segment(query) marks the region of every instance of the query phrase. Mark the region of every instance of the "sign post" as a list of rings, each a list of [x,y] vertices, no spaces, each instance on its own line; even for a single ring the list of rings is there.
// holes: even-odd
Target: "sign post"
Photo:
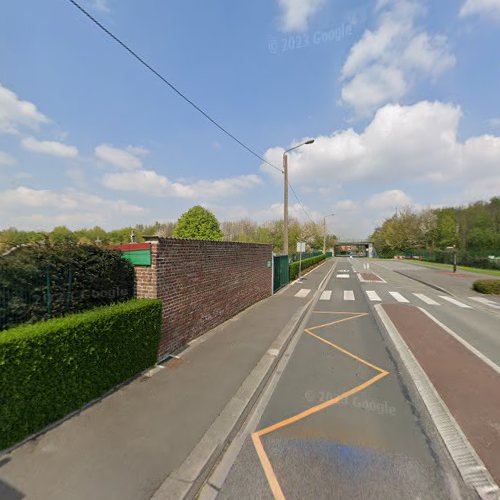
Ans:
[[[298,241],[297,244],[297,252],[299,252],[299,270],[298,279],[302,278],[301,277],[301,268],[302,252],[305,252],[305,242],[302,242]]]

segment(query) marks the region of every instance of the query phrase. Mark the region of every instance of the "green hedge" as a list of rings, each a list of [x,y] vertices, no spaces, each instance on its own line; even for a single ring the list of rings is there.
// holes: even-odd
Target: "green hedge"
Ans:
[[[326,254],[321,254],[321,255],[310,258],[303,260],[301,265],[302,271],[326,259]],[[290,281],[294,279],[298,276],[299,272],[299,262],[294,262],[289,265],[289,277]]]
[[[161,328],[161,302],[156,300],[133,300],[35,324],[20,326],[0,333],[0,449],[10,446],[63,417],[152,365],[156,362]]]
[[[487,294],[500,294],[500,280],[490,279],[486,280],[478,280],[473,283],[473,289],[480,293]]]
[[[126,301],[133,297],[134,283],[134,270],[132,264],[122,259],[121,252],[90,245],[79,245],[67,243],[63,244],[39,244],[19,249],[6,256],[0,257],[0,330],[11,328],[23,323],[31,323],[114,303]]]

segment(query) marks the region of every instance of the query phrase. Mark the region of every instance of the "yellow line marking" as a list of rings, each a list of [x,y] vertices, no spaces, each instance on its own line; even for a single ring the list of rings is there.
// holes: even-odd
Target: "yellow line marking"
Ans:
[[[272,465],[265,451],[262,443],[260,438],[257,433],[252,434],[252,438],[255,448],[260,460],[270,487],[272,491],[274,498],[278,500],[285,500],[284,494],[274,472]]]
[[[389,374],[389,372],[372,364],[341,347],[327,340],[312,332],[312,330],[316,330],[368,315],[368,313],[344,313],[346,312],[331,313],[315,311],[322,314],[350,314],[350,317],[310,328],[305,330],[306,333],[343,353],[361,363],[379,372],[379,373],[370,379],[343,393],[328,401],[322,403],[299,413],[291,417],[260,430],[253,433],[252,438],[256,451],[274,497],[277,500],[285,500],[284,494],[275,473],[269,458],[262,443],[261,437],[281,428],[292,424],[333,405],[344,399],[365,389]]]

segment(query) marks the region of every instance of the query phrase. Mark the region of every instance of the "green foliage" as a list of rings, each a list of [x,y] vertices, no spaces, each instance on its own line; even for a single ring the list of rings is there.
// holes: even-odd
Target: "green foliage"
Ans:
[[[408,208],[404,209],[398,214],[388,219],[373,233],[372,237],[379,256],[384,257],[392,257],[396,255],[424,255],[428,252],[432,253],[437,262],[446,262],[450,255],[446,251],[447,247],[455,246],[458,250],[458,259],[461,264],[481,267],[485,266],[495,268],[495,262],[486,258],[489,255],[500,256],[500,197],[494,197],[488,202],[477,202],[465,207],[452,207],[415,212]]]
[[[188,238],[204,240],[223,240],[223,234],[220,228],[219,223],[212,212],[198,205],[193,207],[183,214],[179,219],[176,227],[173,233],[174,237],[179,238]]]
[[[303,260],[302,261],[301,265],[302,271],[306,269],[317,264],[326,259],[326,254],[321,254],[321,255]],[[294,279],[298,276],[299,272],[299,266],[300,262],[294,262],[289,265],[289,276],[290,280]]]
[[[73,312],[77,312],[99,306],[127,300],[133,296],[134,276],[133,266],[121,258],[121,252],[110,250],[95,246],[79,245],[63,241],[55,244],[34,245],[18,249],[6,256],[0,258],[0,330],[26,322],[34,322]]]
[[[127,380],[156,362],[161,326],[161,302],[156,300],[134,300],[32,325],[25,325],[0,333],[0,436],[0,449],[13,445],[105,393],[118,384]]]
[[[473,283],[473,289],[480,293],[487,294],[500,294],[500,280],[492,279],[488,280],[478,280]]]

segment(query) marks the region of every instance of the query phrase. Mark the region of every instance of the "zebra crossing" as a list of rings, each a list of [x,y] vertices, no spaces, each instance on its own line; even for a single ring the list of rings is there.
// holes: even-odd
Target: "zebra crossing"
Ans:
[[[339,299],[348,302],[352,302],[363,298],[363,294],[371,302],[378,302],[387,301],[407,304],[412,302],[415,306],[424,304],[432,306],[441,306],[445,304],[451,304],[462,309],[473,309],[471,306],[452,297],[444,295],[440,295],[436,297],[430,297],[424,293],[383,290],[368,290],[355,292],[354,290],[326,290],[322,292],[319,300],[324,302]],[[467,297],[470,299],[494,309],[500,310],[500,304],[491,300],[479,297]],[[311,290],[302,288],[294,296],[302,299],[310,295]]]

